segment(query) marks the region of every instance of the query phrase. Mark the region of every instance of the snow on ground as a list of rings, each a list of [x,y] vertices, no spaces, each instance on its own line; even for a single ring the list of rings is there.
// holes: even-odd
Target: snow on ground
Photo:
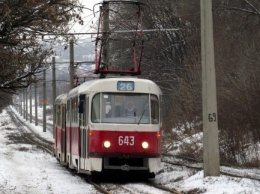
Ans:
[[[7,137],[15,133],[15,127],[11,122],[9,117],[5,110],[0,115],[0,193],[7,194],[75,194],[93,194],[98,193],[94,188],[85,181],[80,178],[69,173],[64,167],[60,166],[53,156],[38,149],[32,145],[19,143],[14,145]],[[167,164],[162,163],[162,169],[166,170],[156,176],[155,181],[164,185],[170,188],[174,188],[180,191],[193,191],[193,193],[222,194],[260,194],[260,182],[244,178],[236,178],[222,175],[219,177],[203,177],[203,171],[198,172],[182,167],[177,167],[167,166]],[[52,133],[48,132],[42,133],[42,127],[34,127],[34,124],[30,124],[39,134],[48,139],[53,139]],[[252,171],[243,169],[243,173],[251,173]],[[25,121],[27,125],[30,122]]]
[[[164,173],[159,175],[155,178],[157,183],[160,183],[170,188],[174,188],[180,191],[195,191],[192,193],[218,194],[260,194],[260,182],[244,178],[236,178],[223,175],[219,177],[209,177],[203,178],[203,170],[196,173],[188,172],[189,170],[184,169],[183,172],[179,171],[177,172],[173,171],[169,173]],[[178,180],[177,182],[174,180]]]
[[[17,132],[15,126],[10,121],[10,119],[5,110],[0,115],[0,186],[0,193],[3,194],[75,194],[90,194],[97,193],[93,187],[80,178],[69,173],[64,167],[60,166],[55,158],[51,155],[38,149],[34,146],[29,144],[13,144],[7,137]],[[52,133],[45,133],[44,136],[52,137]]]

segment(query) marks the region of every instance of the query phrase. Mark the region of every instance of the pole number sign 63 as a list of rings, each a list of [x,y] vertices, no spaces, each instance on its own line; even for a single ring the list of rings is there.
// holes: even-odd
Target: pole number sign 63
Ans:
[[[208,113],[208,118],[209,122],[216,122],[217,118],[217,114],[215,113],[210,113],[209,115]]]

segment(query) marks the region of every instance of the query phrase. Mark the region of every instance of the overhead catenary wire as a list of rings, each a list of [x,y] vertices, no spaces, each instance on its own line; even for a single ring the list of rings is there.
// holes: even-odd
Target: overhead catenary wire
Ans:
[[[74,61],[74,64],[78,64],[89,63],[95,63],[95,61]],[[57,64],[69,64],[72,62],[66,61],[64,62],[54,62]],[[51,62],[47,63],[49,62],[45,63],[42,64],[53,64]]]
[[[179,31],[184,29],[178,28],[161,29],[157,28],[159,29],[152,29],[136,30],[117,30],[109,32],[111,33],[121,33],[138,32],[150,32],[167,31]],[[76,33],[57,33],[41,34],[38,35],[42,36],[59,36],[57,35],[65,36],[82,35],[94,35],[98,33],[96,32],[80,32]],[[107,32],[99,32],[100,34],[105,33]]]
[[[92,15],[94,14],[90,14],[88,15],[83,17],[82,20],[88,18],[88,17],[93,16],[87,23],[85,26],[84,24],[84,27],[79,31],[81,32],[87,25],[94,20],[95,16]],[[71,25],[71,26],[69,30],[72,30],[74,26],[79,22],[77,21],[76,21],[72,24]]]

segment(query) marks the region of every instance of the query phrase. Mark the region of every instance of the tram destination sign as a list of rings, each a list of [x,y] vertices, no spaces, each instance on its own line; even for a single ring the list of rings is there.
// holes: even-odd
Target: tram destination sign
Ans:
[[[117,90],[120,91],[134,91],[134,89],[135,85],[133,81],[118,81],[117,84]]]

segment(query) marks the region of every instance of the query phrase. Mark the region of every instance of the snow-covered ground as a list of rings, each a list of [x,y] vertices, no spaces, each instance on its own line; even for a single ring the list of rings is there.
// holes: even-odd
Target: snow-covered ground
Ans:
[[[6,111],[3,111],[0,115],[0,194],[26,194],[30,193],[35,194],[89,194],[93,194],[98,193],[93,187],[84,180],[77,176],[74,176],[68,172],[65,168],[59,165],[55,158],[51,155],[38,149],[33,145],[21,143],[12,143],[14,142],[8,139],[17,132],[15,127],[12,123]],[[171,188],[175,188],[180,191],[195,191],[192,193],[225,194],[260,194],[260,182],[244,178],[236,178],[222,175],[219,177],[203,177],[203,171],[196,172],[185,168],[168,166],[162,163],[162,168],[166,171],[156,176],[155,181]],[[35,127],[34,124],[30,124],[32,128],[44,137],[48,139],[53,139],[52,133],[48,132],[42,132],[42,127]],[[24,121],[28,124],[30,122]]]
[[[88,194],[97,193],[93,187],[80,178],[71,174],[63,167],[58,164],[56,159],[51,155],[38,149],[34,145],[18,143],[19,144],[15,144],[7,137],[10,137],[17,132],[15,125],[11,123],[10,118],[4,110],[0,115],[0,187],[0,193],[3,194],[69,194],[67,193]],[[41,127],[41,132],[39,131],[40,127],[35,127],[36,130],[43,134],[44,137],[48,139],[53,139],[50,132],[43,133]],[[31,126],[35,126],[32,123]]]

